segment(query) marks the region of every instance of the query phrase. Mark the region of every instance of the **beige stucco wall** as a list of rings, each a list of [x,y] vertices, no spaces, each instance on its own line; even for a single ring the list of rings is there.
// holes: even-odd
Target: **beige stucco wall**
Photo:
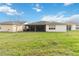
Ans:
[[[15,26],[17,27],[17,31],[23,31],[23,26],[21,25],[17,25],[19,26]]]
[[[55,29],[56,30],[51,30],[49,29],[49,25],[46,25],[46,32],[66,32],[67,30],[66,29],[66,25],[54,25],[56,26]]]
[[[12,30],[12,25],[0,25],[0,31],[7,31],[11,32],[13,29]]]
[[[23,31],[23,25],[0,25],[0,31],[4,31],[5,33],[5,31],[8,32],[14,32]]]

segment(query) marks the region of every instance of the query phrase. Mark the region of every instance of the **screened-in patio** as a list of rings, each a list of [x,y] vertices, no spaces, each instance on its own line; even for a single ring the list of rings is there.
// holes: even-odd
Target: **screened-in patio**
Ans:
[[[29,31],[38,32],[42,32],[46,31],[45,28],[46,30],[46,25],[26,25],[25,27],[25,31]]]

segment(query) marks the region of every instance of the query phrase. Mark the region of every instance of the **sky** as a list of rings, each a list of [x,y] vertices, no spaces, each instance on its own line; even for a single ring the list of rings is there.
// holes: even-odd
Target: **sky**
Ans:
[[[77,3],[0,3],[0,21],[15,20],[21,20],[29,22],[42,21],[57,21],[62,22],[74,19],[79,19],[79,4]]]

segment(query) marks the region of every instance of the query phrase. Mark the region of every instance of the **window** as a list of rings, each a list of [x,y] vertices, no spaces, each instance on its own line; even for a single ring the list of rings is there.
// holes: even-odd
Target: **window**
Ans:
[[[55,30],[55,25],[49,25],[49,30]]]

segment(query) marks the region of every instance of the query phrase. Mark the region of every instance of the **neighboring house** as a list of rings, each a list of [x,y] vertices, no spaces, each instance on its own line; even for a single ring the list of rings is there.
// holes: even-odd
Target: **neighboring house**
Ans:
[[[64,23],[73,24],[71,25],[72,29],[70,30],[79,30],[79,19],[71,19],[69,20]]]
[[[1,22],[0,25],[0,31],[3,32],[19,32],[23,31],[24,27],[24,23],[26,22],[20,21],[4,21],[6,22]]]
[[[43,32],[41,31],[46,32],[66,32],[67,30],[67,24],[58,22],[54,22],[44,21],[38,21],[40,22],[36,22],[30,23],[25,25],[25,31],[30,31],[39,32]]]
[[[76,25],[76,30],[79,30],[79,24]]]
[[[79,30],[79,24],[70,22],[65,23],[67,24],[71,31],[72,30]]]
[[[79,30],[79,24],[75,24],[71,26],[73,28],[70,30]]]

